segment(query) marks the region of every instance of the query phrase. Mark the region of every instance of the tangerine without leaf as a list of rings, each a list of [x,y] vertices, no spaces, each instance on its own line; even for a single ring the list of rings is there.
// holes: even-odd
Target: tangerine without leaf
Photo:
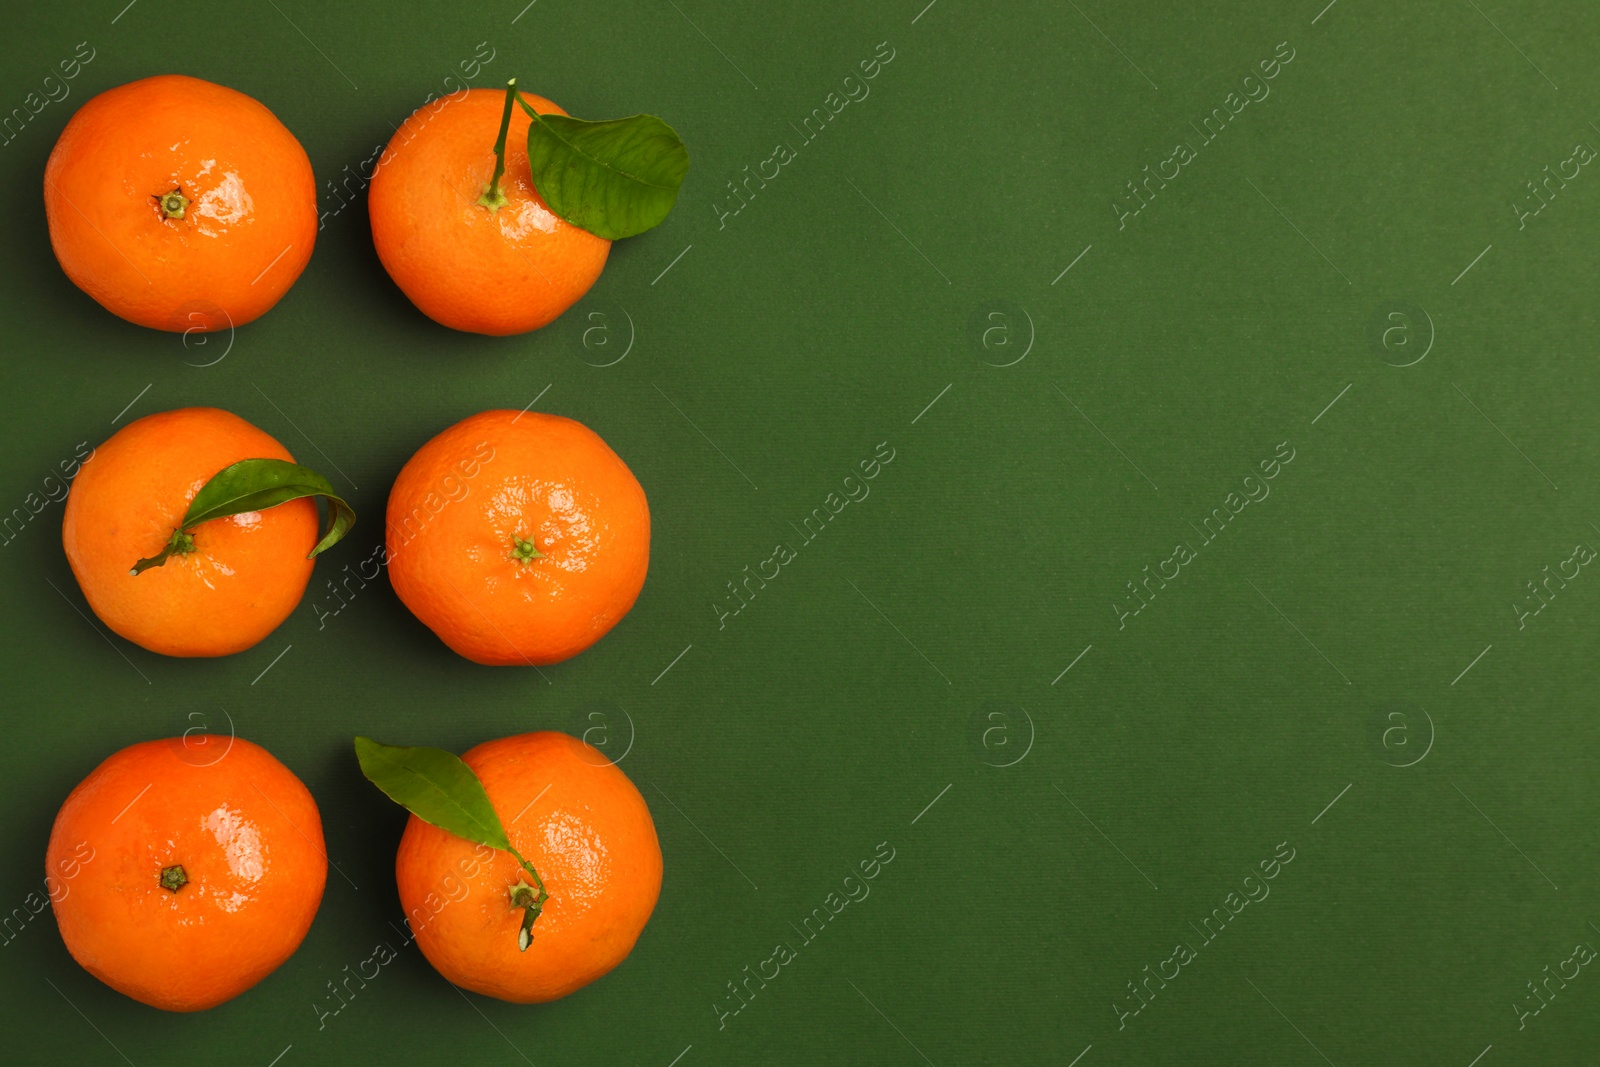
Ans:
[[[562,998],[614,969],[631,951],[658,901],[663,861],[649,808],[632,781],[597,749],[564,733],[536,732],[485,742],[460,757],[478,776],[513,845],[539,873],[549,896],[532,928],[532,941],[526,951],[518,950],[523,909],[511,903],[511,891],[528,877],[511,853],[482,847],[411,815],[397,852],[396,875],[401,902],[422,952],[439,973],[457,986],[514,1003],[536,1003]]]
[[[572,419],[529,411],[492,410],[464,419],[426,443],[404,466],[391,489],[385,516],[389,581],[403,604],[458,654],[485,665],[544,665],[572,657],[596,642],[630,610],[643,586],[649,561],[650,517],[645,493],[623,460],[593,431]]]
[[[121,429],[85,459],[71,485],[64,508],[63,544],[72,570],[93,612],[116,633],[153,652],[183,657],[224,656],[252,647],[278,627],[298,605],[312,573],[313,561],[306,557],[318,541],[318,510],[309,498],[292,500],[260,512],[249,512],[204,522],[192,530],[193,551],[173,554],[165,563],[136,574],[129,573],[135,561],[156,555],[175,533],[193,497],[217,471],[245,458],[294,460],[281,443],[236,415],[214,408],[189,408],[145,416]]]
[[[263,748],[243,739],[213,735],[189,735],[134,744],[107,758],[72,791],[56,817],[47,849],[46,866],[56,920],[69,953],[91,974],[125,995],[162,1010],[184,1012],[210,1008],[251,988],[288,959],[304,939],[321,901],[327,870],[320,816],[311,794],[292,772]]]
[[[368,209],[376,251],[387,272],[416,307],[433,320],[453,329],[491,335],[519,334],[545,326],[581,298],[598,279],[612,243],[569,223],[551,212],[533,184],[527,149],[529,115],[513,107],[505,148],[505,171],[498,186],[506,201],[494,210],[479,203],[496,169],[495,143],[507,99],[505,91],[476,89],[450,94],[415,111],[400,128],[381,156],[368,192]],[[522,97],[537,113],[565,115],[565,111],[542,97],[523,92]]]
[[[160,75],[125,84],[92,97],[69,120],[46,163],[43,196],[51,243],[58,261],[73,283],[114,314],[142,326],[179,332],[220,330],[242,325],[270,310],[295,282],[310,259],[318,227],[315,181],[309,160],[300,143],[263,104],[233,89],[183,75]]]

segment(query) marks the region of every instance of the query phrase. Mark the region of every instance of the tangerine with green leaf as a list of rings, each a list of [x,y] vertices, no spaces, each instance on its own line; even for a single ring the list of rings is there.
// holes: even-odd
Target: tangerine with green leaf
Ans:
[[[130,423],[93,451],[74,477],[63,513],[63,544],[71,568],[93,612],[116,633],[151,651],[173,656],[196,657],[228,655],[252,647],[277,628],[299,603],[312,573],[312,557],[342,536],[355,516],[323,477],[298,465],[278,441],[240,417],[215,408],[188,408],[146,416]],[[332,530],[319,542],[315,496],[327,497],[333,514]]]
[[[56,816],[47,848],[46,866],[56,921],[69,953],[91,974],[125,995],[165,1011],[186,1012],[211,1008],[251,988],[287,960],[305,938],[322,898],[328,868],[318,806],[297,776],[262,747],[237,737],[192,734],[131,745],[107,758],[72,791]]]
[[[383,152],[369,190],[368,206],[375,248],[384,267],[403,292],[423,313],[448,328],[491,335],[519,334],[547,325],[585,294],[601,274],[613,240],[657,225],[671,208],[688,165],[686,150],[670,127],[650,115],[597,123],[575,119],[546,98],[517,91],[514,78],[505,91],[465,90],[426,104],[407,119]]]
[[[628,777],[596,748],[564,733],[536,732],[486,742],[457,757],[437,749],[397,749],[360,738],[356,746],[365,774],[412,812],[396,855],[396,875],[401,903],[422,953],[447,980],[466,989],[515,1003],[545,1002],[566,996],[616,968],[632,951],[658,900],[662,875],[661,849],[647,803]]]
[[[612,243],[572,225],[552,213],[532,183],[525,144],[530,119],[520,112],[508,113],[511,134],[504,143],[504,165],[497,201],[481,202],[496,168],[495,131],[504,109],[505,94],[490,90],[467,90],[421,108],[405,121],[382,155],[369,189],[368,206],[375,248],[386,271],[417,308],[440,324],[458,330],[493,335],[521,334],[547,325],[585,294],[601,274]],[[556,105],[540,97],[528,97],[535,110],[561,112]]]

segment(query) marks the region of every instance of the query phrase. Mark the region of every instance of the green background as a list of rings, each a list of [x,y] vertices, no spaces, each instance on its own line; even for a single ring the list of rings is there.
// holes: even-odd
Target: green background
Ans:
[[[1584,969],[1520,1027],[1516,1003],[1599,931],[1594,628],[1600,580],[1583,571],[1520,628],[1514,604],[1581,544],[1597,547],[1595,309],[1600,176],[1586,166],[1519,228],[1528,183],[1600,139],[1599,8],[1578,2],[1008,3],[741,5],[717,1],[355,4],[96,2],[8,7],[0,50],[0,109],[20,107],[82,40],[95,50],[69,89],[0,148],[2,512],[24,506],[62,461],[142,414],[200,403],[237,411],[335,479],[362,517],[284,626],[255,649],[217,662],[164,659],[107,635],[90,617],[59,548],[60,503],[47,504],[0,547],[4,705],[0,910],[28,909],[53,815],[71,787],[116,748],[202,724],[265,744],[317,795],[333,864],[320,915],[299,953],[251,992],[199,1016],[169,1016],[119,996],[73,964],[47,913],[9,928],[0,961],[7,1062],[529,1062],[537,1064],[988,1063],[1586,1063],[1600,1034],[1600,975]],[[310,268],[274,312],[203,346],[116,320],[68,283],[50,254],[39,191],[46,155],[71,112],[92,94],[151,73],[188,72],[257,96],[299,136],[324,183],[357,166],[483,42],[494,54],[471,84],[519,83],[586,117],[655,112],[676,125],[694,160],[676,211],[660,229],[617,245],[598,285],[558,323],[524,338],[486,339],[437,328],[412,308],[377,263],[361,197],[326,218]],[[527,1008],[457,993],[408,947],[334,1017],[325,985],[399,937],[392,862],[404,815],[358,775],[351,735],[451,748],[546,727],[590,734],[640,786],[656,817],[667,869],[656,915],[622,968],[562,1002]],[[531,404],[590,424],[631,464],[653,504],[653,567],[636,609],[596,648],[540,674],[458,660],[402,608],[381,578],[328,618],[323,583],[377,545],[387,487],[416,446],[468,413]],[[896,852],[876,881],[724,1026],[714,1005],[883,841]],[[810,545],[792,532],[883,441],[896,458]],[[1208,945],[1192,929],[1285,841],[1295,859]],[[1295,457],[1209,546],[1192,530],[1283,443]],[[1210,144],[1194,130],[1283,41],[1294,57]],[[883,41],[895,56],[813,142],[794,131]],[[784,142],[798,154],[740,213],[718,221],[728,182]],[[782,540],[799,556],[722,626],[715,604]],[[1184,940],[1199,953],[1137,1016],[1127,986]],[[1183,141],[1198,153],[1136,216],[1126,187]],[[1183,541],[1200,552],[1136,617],[1128,588]]]

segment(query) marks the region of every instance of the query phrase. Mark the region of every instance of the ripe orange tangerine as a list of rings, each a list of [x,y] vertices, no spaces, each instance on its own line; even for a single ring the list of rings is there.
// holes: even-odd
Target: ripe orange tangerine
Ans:
[[[311,794],[296,776],[266,750],[243,739],[214,735],[188,736],[137,743],[110,756],[72,791],[57,815],[47,848],[46,867],[56,886],[53,908],[67,950],[92,975],[130,997],[166,1011],[188,1012],[210,1008],[247,990],[282,964],[302,942],[318,909],[328,872],[320,816]]]
[[[390,582],[402,602],[456,653],[485,665],[544,665],[572,657],[599,640],[631,609],[644,583],[649,561],[650,519],[645,493],[625,463],[593,430],[573,420],[550,414],[496,410],[470,416],[431,439],[405,464],[391,489],[385,521]]]
[[[516,1003],[544,1002],[563,997],[616,968],[632,950],[658,901],[663,861],[649,808],[632,781],[597,749],[564,733],[538,732],[485,742],[460,757],[478,777],[495,811],[501,814],[510,843],[538,870],[547,892],[525,951],[518,946],[524,910],[512,901],[519,887],[528,889],[527,874],[510,852],[487,849],[411,815],[397,853],[396,874],[401,902],[424,956],[448,980],[461,987]]]
[[[496,172],[496,136],[509,103],[505,92],[476,88],[453,94],[424,106],[406,120],[381,157],[369,189],[368,206],[375,249],[386,270],[409,299],[426,315],[449,328],[491,335],[510,335],[534,330],[554,320],[588,291],[604,268],[611,242],[571,224],[551,212],[534,186],[527,151],[528,115],[512,107],[505,145],[505,170],[497,185],[504,201],[495,206],[480,203]],[[567,114],[542,96],[524,93],[521,97],[540,114]]]
[[[45,165],[44,199],[51,244],[64,271],[77,286],[116,315],[143,326],[172,331],[217,330],[245,324],[271,309],[295,282],[311,257],[318,224],[315,183],[309,159],[299,142],[265,106],[237,90],[183,75],[160,75],[125,84],[92,97],[71,117]]]
[[[300,602],[314,565],[307,556],[319,539],[316,504],[305,498],[207,522],[192,530],[188,550],[175,553],[163,564],[134,575],[132,565],[161,551],[180,525],[190,501],[216,472],[242,459],[293,459],[278,441],[236,415],[214,408],[188,408],[142,417],[121,429],[85,459],[71,485],[63,516],[63,543],[71,568],[92,610],[111,630],[151,651],[173,656],[223,656],[250,648],[278,627]]]

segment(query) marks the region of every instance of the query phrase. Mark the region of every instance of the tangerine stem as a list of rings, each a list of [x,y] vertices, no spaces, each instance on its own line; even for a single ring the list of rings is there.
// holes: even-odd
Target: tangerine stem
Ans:
[[[533,939],[532,928],[542,912],[542,906],[549,899],[549,895],[536,869],[513,847],[511,853],[532,877],[538,889],[537,895],[533,892],[534,888],[519,878],[519,883],[508,888],[512,906],[525,908],[524,915],[519,927],[518,938],[519,951],[526,951]]]
[[[499,188],[500,182],[505,170],[505,151],[511,113],[516,97],[516,78],[511,78],[507,84],[507,93],[497,139],[495,144],[496,164],[493,177],[476,203],[494,212],[507,203],[507,198]]]
[[[136,576],[145,570],[163,565],[173,554],[185,555],[196,550],[192,535],[180,528],[174,530],[173,534],[161,551],[154,556],[137,560],[130,571],[130,575]]]
[[[190,200],[182,195],[180,188],[174,188],[170,193],[156,197],[159,206],[166,218],[175,220],[184,218],[185,212]]]

